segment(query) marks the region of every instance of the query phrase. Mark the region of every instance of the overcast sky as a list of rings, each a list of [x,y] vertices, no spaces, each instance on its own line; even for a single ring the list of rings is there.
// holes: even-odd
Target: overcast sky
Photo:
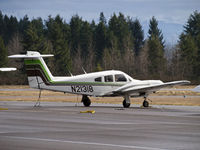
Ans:
[[[147,36],[148,25],[149,19],[154,15],[159,22],[159,26],[162,30],[165,38],[167,42],[176,43],[174,42],[178,39],[178,35],[182,32],[183,28],[182,27],[186,22],[188,18],[195,10],[200,11],[200,0],[0,0],[0,9],[3,14],[12,15],[16,16],[18,19],[23,17],[27,14],[30,19],[34,18],[41,17],[45,19],[50,15],[55,16],[58,14],[62,17],[68,22],[73,15],[77,14],[85,20],[91,21],[93,18],[97,23],[99,16],[100,12],[104,12],[107,21],[113,13],[122,12],[125,16],[129,16],[133,18],[138,18],[141,22],[145,31],[145,36]]]

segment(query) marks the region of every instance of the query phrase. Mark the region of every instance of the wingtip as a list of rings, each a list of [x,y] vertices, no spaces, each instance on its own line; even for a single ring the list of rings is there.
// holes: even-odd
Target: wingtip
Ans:
[[[185,84],[190,84],[192,83],[188,80],[181,80],[180,83],[180,85]]]
[[[187,84],[190,84],[192,82],[187,80],[182,80]]]

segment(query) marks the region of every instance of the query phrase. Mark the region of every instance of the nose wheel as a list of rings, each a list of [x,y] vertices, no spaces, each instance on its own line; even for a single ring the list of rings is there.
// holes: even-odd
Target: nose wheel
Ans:
[[[83,95],[81,103],[82,102],[84,103],[82,104],[86,107],[89,107],[91,104],[91,100],[85,95]]]

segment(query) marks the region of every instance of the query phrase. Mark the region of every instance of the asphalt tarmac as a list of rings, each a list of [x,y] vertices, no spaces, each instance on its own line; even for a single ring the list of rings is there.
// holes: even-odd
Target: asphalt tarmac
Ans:
[[[141,108],[137,105],[133,105],[129,108],[125,109],[120,105],[102,104],[92,104],[92,106],[87,108],[82,106],[82,104],[55,102],[42,102],[40,107],[33,107],[34,103],[30,102],[0,101],[0,149],[3,150],[127,150],[131,149],[140,150],[154,150],[171,149],[200,150],[200,107],[196,106],[153,106],[150,108]],[[96,110],[95,114],[87,113],[79,113],[84,110]]]

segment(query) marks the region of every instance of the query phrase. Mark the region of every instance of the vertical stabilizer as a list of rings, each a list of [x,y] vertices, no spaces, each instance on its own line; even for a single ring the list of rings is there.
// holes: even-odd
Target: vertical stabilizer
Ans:
[[[27,54],[25,55],[12,55],[8,57],[11,58],[23,58],[24,60],[25,65],[28,78],[29,86],[32,88],[39,88],[40,90],[41,86],[39,85],[43,84],[45,84],[47,85],[51,83],[53,79],[53,77],[46,64],[43,59],[43,57],[50,57],[54,55],[42,55],[38,52],[32,51],[27,51]]]

